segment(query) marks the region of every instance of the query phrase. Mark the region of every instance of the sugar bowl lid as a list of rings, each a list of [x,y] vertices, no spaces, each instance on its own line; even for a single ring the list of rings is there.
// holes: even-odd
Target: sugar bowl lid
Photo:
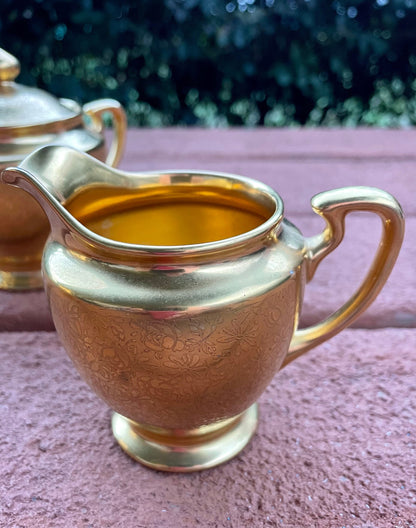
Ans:
[[[63,99],[59,99],[48,93],[37,88],[29,87],[16,83],[15,79],[20,72],[20,65],[18,60],[12,55],[0,48],[0,140],[3,142],[9,138],[13,138],[32,135],[58,133],[76,126],[82,122],[82,114],[80,106],[74,101]]]

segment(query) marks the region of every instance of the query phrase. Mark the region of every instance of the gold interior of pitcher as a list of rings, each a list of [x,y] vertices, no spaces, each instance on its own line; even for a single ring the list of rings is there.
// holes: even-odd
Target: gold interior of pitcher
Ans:
[[[258,201],[246,192],[215,186],[189,184],[151,185],[136,189],[123,189],[119,187],[95,186],[83,189],[71,198],[65,205],[69,212],[90,230],[103,237],[125,243],[155,246],[180,246],[207,243],[230,238],[252,230],[261,225],[274,213],[275,205],[270,201]]]

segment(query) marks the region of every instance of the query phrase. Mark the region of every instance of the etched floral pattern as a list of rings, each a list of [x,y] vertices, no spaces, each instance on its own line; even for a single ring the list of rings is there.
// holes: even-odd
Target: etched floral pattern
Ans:
[[[54,286],[49,289],[50,304],[58,332],[65,348],[84,379],[114,410],[136,421],[161,427],[190,429],[236,415],[251,405],[258,398],[280,366],[288,349],[292,335],[296,309],[296,280],[290,280],[260,297],[222,309],[214,309],[193,315],[183,313],[162,317],[152,312],[134,311],[99,306],[74,297]]]

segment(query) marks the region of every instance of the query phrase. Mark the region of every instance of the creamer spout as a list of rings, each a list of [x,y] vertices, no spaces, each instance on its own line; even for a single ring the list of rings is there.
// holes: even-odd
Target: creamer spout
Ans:
[[[9,167],[2,170],[0,174],[0,183],[7,184],[22,189],[31,195],[43,210],[48,218],[51,225],[56,224],[57,219],[61,224],[64,220],[63,215],[68,214],[57,198],[52,194],[42,182],[38,175],[32,173],[27,170],[20,167]]]

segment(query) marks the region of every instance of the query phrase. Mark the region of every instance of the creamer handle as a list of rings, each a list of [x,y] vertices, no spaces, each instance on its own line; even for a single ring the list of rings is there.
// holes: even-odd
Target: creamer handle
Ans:
[[[313,210],[326,220],[326,227],[321,234],[306,239],[306,252],[307,280],[312,278],[320,261],[336,248],[343,239],[346,214],[355,211],[363,211],[376,213],[382,220],[382,234],[380,243],[369,272],[356,292],[343,306],[327,318],[320,322],[307,328],[296,330],[283,365],[283,367],[307,351],[330,338],[351,324],[374,300],[385,283],[393,267],[399,253],[404,234],[404,219],[402,210],[395,198],[388,193],[377,188],[356,186],[343,188],[324,192],[313,197],[311,202]]]
[[[122,106],[116,100],[110,99],[99,99],[86,104],[82,107],[84,112],[91,117],[94,127],[98,132],[102,132],[103,126],[102,116],[107,113],[112,115],[114,131],[113,138],[105,163],[113,167],[117,166],[121,158],[124,149],[127,126],[127,122],[126,115]]]

